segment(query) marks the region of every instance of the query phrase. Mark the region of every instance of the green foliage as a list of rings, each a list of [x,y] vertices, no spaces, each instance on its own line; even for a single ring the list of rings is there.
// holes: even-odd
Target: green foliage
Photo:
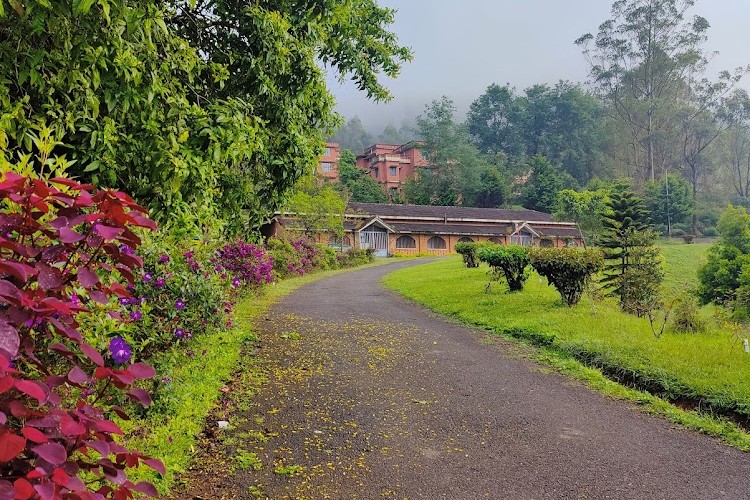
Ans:
[[[229,221],[227,232],[255,231],[280,205],[291,187],[305,174],[313,172],[326,134],[338,121],[320,62],[351,80],[372,99],[387,100],[390,94],[377,80],[379,73],[393,78],[411,55],[386,28],[393,20],[393,10],[378,7],[373,0],[357,2],[266,2],[249,6],[241,0],[192,1],[120,0],[74,2],[55,0],[32,0],[0,14],[0,142],[0,161],[29,151],[35,126],[45,123],[66,146],[72,174],[100,186],[123,189],[147,206],[153,215],[167,225],[181,226],[194,214],[200,214],[200,220],[190,222],[197,228],[210,219]]]
[[[480,263],[477,254],[478,249],[484,244],[473,242],[457,242],[454,248],[456,252],[462,255],[463,261],[467,268],[473,268],[478,267]]]
[[[555,167],[571,176],[582,184],[591,179],[599,167],[599,157],[604,145],[604,135],[601,123],[605,114],[603,105],[596,97],[586,92],[577,84],[561,81],[553,87],[543,84],[535,85],[525,90],[523,95],[516,95],[514,89],[508,86],[490,85],[483,94],[472,103],[467,118],[468,130],[472,138],[482,152],[505,155],[515,162],[538,155],[547,157]]]
[[[369,203],[383,203],[387,202],[386,193],[380,185],[366,170],[361,168],[356,165],[356,158],[351,151],[346,149],[341,152],[338,164],[340,185],[348,192],[350,201]]]
[[[682,333],[700,333],[705,332],[708,326],[705,320],[699,315],[699,306],[695,296],[691,294],[683,294],[678,300],[671,312],[672,320],[672,326],[675,331]]]
[[[678,176],[670,174],[655,182],[648,182],[645,189],[644,198],[645,205],[650,214],[650,222],[655,225],[664,225],[670,227],[676,223],[682,222],[692,213],[693,205],[689,184]]]
[[[417,204],[450,206],[459,205],[481,207],[498,207],[506,201],[508,188],[502,166],[494,164],[484,157],[470,141],[466,128],[455,122],[456,109],[453,102],[445,96],[426,106],[425,113],[417,119],[419,133],[424,141],[421,151],[429,167],[419,168],[416,178],[409,180],[404,186],[404,194],[407,202]]]
[[[485,245],[478,250],[477,255],[481,261],[487,263],[492,269],[496,280],[504,277],[511,292],[517,292],[523,290],[524,284],[528,278],[529,274],[527,267],[530,263],[530,258],[526,248],[519,246]]]
[[[345,202],[339,191],[329,184],[318,184],[307,178],[306,182],[300,183],[296,191],[286,205],[286,210],[295,214],[295,219],[301,225],[300,229],[309,235],[327,232],[337,235],[342,235],[344,231],[343,224],[343,215],[345,208]]]
[[[603,268],[603,255],[599,250],[589,249],[581,250],[574,248],[536,248],[529,251],[532,266],[536,272],[547,279],[549,284],[553,285],[559,292],[564,303],[568,306],[576,305],[580,300],[587,284],[592,276]]]
[[[609,294],[619,297],[622,310],[641,316],[659,305],[659,289],[663,276],[659,263],[659,250],[653,246],[656,235],[648,229],[646,212],[642,201],[625,185],[615,187],[610,195],[608,206],[610,213],[604,218],[604,233],[599,244],[604,249],[605,267],[601,284],[609,290]]]
[[[746,317],[750,308],[750,302],[746,299],[749,295],[750,289],[750,216],[744,207],[735,207],[729,206],[719,220],[717,228],[719,233],[719,240],[710,248],[706,264],[700,268],[698,274],[700,283],[697,291],[701,302],[705,304],[711,302],[727,305],[734,305],[736,313]]]
[[[525,208],[536,210],[547,213],[553,212],[557,205],[558,193],[566,188],[570,188],[575,182],[570,175],[565,172],[561,172],[554,167],[547,158],[540,156],[533,156],[528,163],[530,173],[529,177],[523,185],[519,201]]]
[[[576,222],[589,243],[596,244],[603,233],[605,216],[610,215],[609,200],[609,189],[600,188],[593,190],[588,189],[578,192],[571,189],[564,189],[558,193],[555,213],[556,219]]]
[[[374,258],[374,251],[371,249],[361,249],[351,248],[337,255],[338,266],[344,268],[358,266],[373,262]]]

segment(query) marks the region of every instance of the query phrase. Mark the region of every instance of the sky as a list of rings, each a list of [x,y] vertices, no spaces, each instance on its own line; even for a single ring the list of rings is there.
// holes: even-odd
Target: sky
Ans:
[[[401,44],[411,47],[415,60],[406,64],[397,80],[383,79],[395,97],[389,104],[372,103],[350,83],[339,84],[331,75],[328,84],[336,97],[338,110],[347,119],[357,114],[367,128],[378,134],[388,122],[397,127],[421,113],[427,103],[444,95],[453,99],[462,118],[471,103],[492,83],[510,84],[520,91],[536,83],[555,83],[560,80],[585,82],[588,74],[587,63],[574,40],[585,33],[596,34],[599,25],[609,17],[612,0],[379,0],[379,5],[397,9],[395,23],[390,27],[398,36]],[[718,51],[709,68],[712,73],[750,64],[750,0],[698,0],[690,13],[706,17],[711,25],[705,47],[707,52]],[[750,75],[741,84],[750,90]]]

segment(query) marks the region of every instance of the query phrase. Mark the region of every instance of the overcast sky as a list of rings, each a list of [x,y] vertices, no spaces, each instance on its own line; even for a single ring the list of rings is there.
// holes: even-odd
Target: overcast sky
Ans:
[[[609,17],[612,0],[380,0],[378,4],[397,9],[396,20],[392,28],[397,34],[401,43],[414,49],[414,60],[405,66],[398,79],[386,81],[395,97],[390,104],[375,104],[370,102],[350,84],[341,85],[331,78],[330,87],[336,96],[339,110],[345,117],[360,116],[366,127],[378,132],[389,122],[397,126],[422,112],[426,103],[445,94],[455,101],[461,113],[492,83],[509,83],[521,90],[535,83],[555,83],[562,79],[584,82],[587,77],[587,67],[580,50],[573,41],[586,32],[596,33],[598,26]],[[699,0],[691,13],[706,17],[711,25],[706,46],[707,51],[719,51],[710,68],[714,71],[750,64],[750,0]],[[750,89],[750,77],[746,77],[742,86]]]

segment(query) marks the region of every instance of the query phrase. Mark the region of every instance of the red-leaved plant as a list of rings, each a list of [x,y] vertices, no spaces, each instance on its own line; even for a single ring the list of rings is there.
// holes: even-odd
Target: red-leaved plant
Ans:
[[[133,281],[133,270],[142,264],[132,250],[141,243],[132,227],[155,228],[155,223],[145,215],[145,210],[124,193],[97,189],[65,178],[55,178],[47,182],[7,173],[0,185],[0,499],[58,498],[83,499],[106,498],[126,499],[144,495],[157,496],[154,486],[148,483],[133,484],[126,476],[126,469],[144,464],[164,473],[162,463],[119,445],[113,437],[123,431],[106,416],[112,411],[124,419],[128,416],[109,400],[116,391],[127,391],[127,396],[146,405],[151,403],[147,391],[129,387],[137,380],[152,378],[155,371],[144,363],[131,363],[129,346],[120,338],[112,339],[109,356],[85,342],[76,318],[90,300],[106,305],[113,296],[122,298],[130,295],[121,280]]]

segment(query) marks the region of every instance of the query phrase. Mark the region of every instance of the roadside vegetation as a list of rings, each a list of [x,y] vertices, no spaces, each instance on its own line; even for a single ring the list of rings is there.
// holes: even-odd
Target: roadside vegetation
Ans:
[[[564,304],[559,294],[536,272],[530,271],[522,292],[509,293],[507,286],[486,288],[491,276],[486,266],[466,268],[458,257],[398,271],[386,276],[385,285],[438,312],[509,338],[517,339],[542,347],[542,356],[555,358],[554,365],[564,366],[584,379],[583,367],[572,371],[569,364],[574,361],[599,370],[612,380],[633,388],[643,390],[684,407],[720,417],[729,417],[746,427],[750,421],[750,356],[743,351],[742,340],[747,334],[742,325],[724,314],[716,315],[715,305],[690,310],[703,326],[699,331],[688,333],[680,326],[681,314],[673,310],[662,333],[654,329],[648,317],[623,312],[617,300],[602,297],[599,293],[587,293],[574,308]],[[661,291],[669,291],[665,300],[690,301],[681,292],[687,287],[694,289],[698,285],[697,270],[706,260],[710,245],[661,243],[665,279]],[[750,441],[733,427],[712,421],[711,425],[681,422],[690,427],[731,438],[730,442],[744,449],[750,449]],[[687,419],[667,415],[679,421]],[[662,408],[658,413],[671,413]],[[663,314],[656,321],[665,321]],[[596,385],[607,385],[600,380]]]

